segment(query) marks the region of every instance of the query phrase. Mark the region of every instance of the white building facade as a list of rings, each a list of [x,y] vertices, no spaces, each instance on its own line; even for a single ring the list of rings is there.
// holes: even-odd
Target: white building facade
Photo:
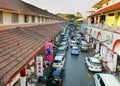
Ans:
[[[120,65],[120,9],[119,11],[120,5],[120,0],[101,0],[101,1],[94,5],[93,8],[95,8],[95,13],[89,16],[88,17],[87,22],[88,24],[88,28],[87,33],[95,39],[95,41],[93,42],[95,46],[95,51],[96,53],[100,53],[102,58],[101,59],[104,66],[108,71],[112,72],[116,72],[117,70],[117,65]]]

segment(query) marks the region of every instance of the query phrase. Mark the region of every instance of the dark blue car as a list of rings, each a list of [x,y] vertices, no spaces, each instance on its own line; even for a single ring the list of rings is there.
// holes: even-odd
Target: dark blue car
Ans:
[[[62,86],[62,84],[64,77],[65,73],[63,68],[56,68],[52,70],[49,75],[47,79],[48,85],[46,86]]]

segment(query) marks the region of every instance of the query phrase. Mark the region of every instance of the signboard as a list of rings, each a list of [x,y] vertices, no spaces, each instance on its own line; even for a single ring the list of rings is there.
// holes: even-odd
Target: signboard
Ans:
[[[44,56],[45,60],[50,61],[54,60],[53,59],[53,43],[51,42],[45,42],[44,45]]]
[[[37,76],[43,76],[43,57],[39,56],[37,56],[36,59],[36,66]]]

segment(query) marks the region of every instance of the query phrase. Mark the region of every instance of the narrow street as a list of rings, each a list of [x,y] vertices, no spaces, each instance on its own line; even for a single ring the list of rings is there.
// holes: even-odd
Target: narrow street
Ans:
[[[84,59],[86,56],[90,56],[91,53],[89,52],[81,52],[81,50],[79,56],[71,55],[71,48],[69,48],[67,52],[66,58],[65,69],[65,76],[63,86],[94,86],[94,82],[93,79],[88,72],[88,71],[85,64],[84,63]]]

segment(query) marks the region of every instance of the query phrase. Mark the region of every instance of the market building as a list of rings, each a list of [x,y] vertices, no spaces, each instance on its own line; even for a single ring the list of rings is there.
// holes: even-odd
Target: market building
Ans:
[[[95,12],[91,15],[87,17],[88,28],[87,33],[91,36],[93,37],[93,42],[95,50],[96,53],[100,53],[101,57],[100,59],[102,62],[104,66],[107,70],[107,71],[112,72],[117,72],[117,66],[120,65],[120,0],[102,0],[100,1],[93,6],[93,7],[95,10]]]
[[[35,75],[36,73],[36,68],[35,70],[36,62],[36,58],[42,51],[44,42],[49,41],[54,41],[55,37],[59,34],[62,28],[63,27],[64,27],[66,23],[65,23],[64,19],[53,14],[45,10],[39,8],[30,4],[23,2],[25,1],[19,0],[0,0],[0,86],[26,86],[27,79],[33,74]]]

